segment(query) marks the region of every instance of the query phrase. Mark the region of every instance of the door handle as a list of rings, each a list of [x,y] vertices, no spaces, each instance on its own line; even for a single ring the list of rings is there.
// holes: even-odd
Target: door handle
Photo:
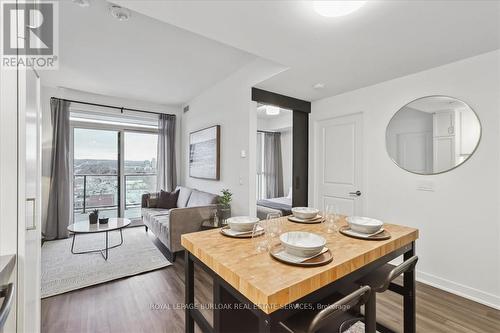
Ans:
[[[26,203],[31,202],[32,206],[32,219],[31,226],[26,226],[26,230],[36,230],[37,227],[36,222],[36,198],[26,198]]]
[[[4,300],[0,308],[0,329],[2,329],[6,321],[8,316],[11,309],[14,291],[13,283],[10,283],[1,287],[0,288],[0,297],[4,298]]]
[[[362,195],[362,192],[358,190],[355,192],[349,192],[349,195],[354,196],[358,196],[358,197]]]

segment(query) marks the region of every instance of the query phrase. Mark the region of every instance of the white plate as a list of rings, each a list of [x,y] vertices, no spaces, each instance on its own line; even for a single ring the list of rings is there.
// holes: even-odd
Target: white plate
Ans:
[[[252,237],[253,229],[252,231],[242,232],[234,231],[227,226],[222,228],[221,229],[220,231],[223,235],[236,238],[248,238]],[[256,235],[257,236],[264,234],[264,230],[262,227],[258,227]]]
[[[355,216],[351,216],[346,218],[346,220],[349,225],[350,229],[356,232],[361,233],[368,234],[372,234],[380,230],[383,226],[383,222],[378,220],[366,217]]]
[[[308,223],[312,224],[316,223],[320,223],[324,221],[324,219],[322,216],[318,215],[315,217],[311,219],[301,219],[291,215],[292,216],[288,216],[288,220],[299,223]]]
[[[280,240],[286,252],[292,255],[302,257],[308,257],[313,256],[317,254],[322,250],[326,243],[325,239],[319,235],[313,233],[300,231],[292,231],[283,234],[280,236]]]

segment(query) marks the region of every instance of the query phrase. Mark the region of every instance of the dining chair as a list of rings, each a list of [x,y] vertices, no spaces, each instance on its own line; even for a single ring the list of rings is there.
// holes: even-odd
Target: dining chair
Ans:
[[[412,271],[415,267],[418,260],[418,256],[412,256],[397,266],[389,264],[386,264],[357,280],[357,284],[361,286],[367,285],[371,287],[371,292],[365,306],[366,326],[367,330],[372,329],[374,330],[377,325],[376,316],[376,294],[385,292],[390,287],[393,282],[392,281],[404,273]],[[366,313],[370,313],[369,317]]]
[[[346,320],[346,318],[350,321],[353,317],[346,317],[347,312],[364,304],[368,301],[371,293],[371,288],[368,286],[363,286],[353,292],[335,301],[323,309],[319,309],[303,310],[285,321],[278,324],[289,333],[314,333],[323,331],[328,332],[339,332],[339,329]],[[366,314],[371,316],[371,313]]]

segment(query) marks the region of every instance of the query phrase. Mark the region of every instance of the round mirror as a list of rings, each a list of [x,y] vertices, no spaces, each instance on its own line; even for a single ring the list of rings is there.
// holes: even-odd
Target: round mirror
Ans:
[[[448,171],[465,162],[475,151],[479,143],[481,135],[481,125],[476,113],[464,102],[454,98],[445,96],[430,96],[417,99],[403,106],[392,118],[386,130],[386,147],[389,155],[398,166],[410,172],[427,175],[440,173]]]

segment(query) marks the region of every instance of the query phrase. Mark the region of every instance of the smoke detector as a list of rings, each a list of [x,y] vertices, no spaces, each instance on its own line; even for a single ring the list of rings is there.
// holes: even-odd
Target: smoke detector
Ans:
[[[120,21],[126,21],[130,19],[131,14],[130,10],[127,9],[117,5],[111,5],[110,8],[110,12],[113,17]]]

